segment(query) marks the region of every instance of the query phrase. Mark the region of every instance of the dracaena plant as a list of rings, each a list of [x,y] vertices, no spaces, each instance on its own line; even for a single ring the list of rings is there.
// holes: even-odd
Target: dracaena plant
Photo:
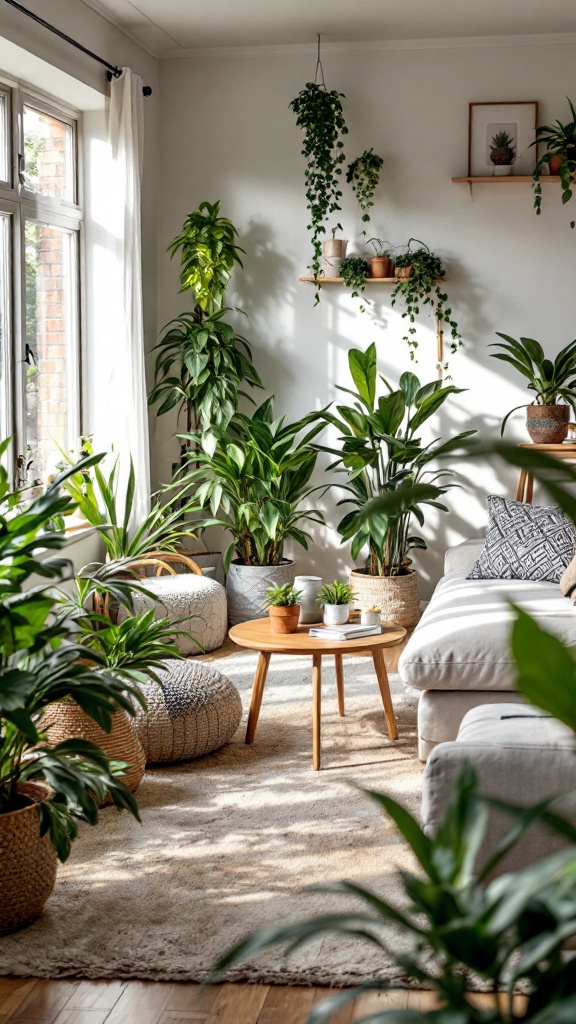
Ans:
[[[435,459],[461,447],[464,440],[476,431],[462,432],[446,441],[434,440],[425,444],[420,436],[422,428],[451,395],[462,393],[462,389],[436,381],[422,385],[413,373],[403,373],[396,388],[380,376],[386,392],[378,397],[377,348],[373,342],[365,352],[353,348],[349,353],[349,368],[356,390],[338,388],[353,398],[351,405],[337,404],[334,411],[325,412],[323,417],[339,431],[338,447],[321,447],[336,457],[330,468],[345,476],[342,485],[348,496],[340,503],[354,506],[339,523],[338,530],[344,542],[352,541],[351,552],[354,561],[367,548],[367,570],[370,575],[396,576],[405,572],[411,548],[427,548],[424,539],[411,533],[414,518],[421,527],[424,523],[424,508],[428,506],[448,511],[439,500],[453,484],[446,478],[450,471],[430,468]],[[399,492],[400,503],[396,512],[373,516],[369,523],[361,514],[367,503],[388,492]],[[411,489],[416,483],[422,487],[419,497],[411,501]]]
[[[103,456],[89,456],[57,478],[42,494],[27,502],[25,492],[11,490],[5,469],[0,464],[0,814],[18,810],[26,802],[19,789],[22,783],[34,780],[46,782],[52,791],[47,799],[38,805],[40,834],[48,833],[62,861],[67,857],[80,819],[96,825],[99,805],[107,793],[116,807],[128,809],[137,817],[137,806],[130,791],[116,778],[115,771],[99,748],[79,738],[50,746],[41,724],[46,708],[55,701],[71,698],[104,729],[110,731],[113,712],[119,708],[134,714],[133,700],[142,700],[139,690],[106,670],[101,658],[90,656],[86,665],[85,650],[74,637],[74,624],[60,602],[55,587],[74,574],[68,560],[52,556],[64,546],[66,536],[58,530],[45,531],[47,522],[74,510],[74,500],[61,489],[71,474],[89,472]],[[0,459],[8,448],[7,440],[0,444]]]
[[[313,494],[327,487],[311,487],[310,481],[318,455],[310,444],[324,426],[316,412],[287,425],[284,418],[274,419],[272,399],[268,399],[250,417],[239,413],[225,432],[217,432],[214,451],[199,450],[190,455],[186,483],[195,488],[196,499],[211,517],[202,521],[201,528],[213,525],[222,526],[232,534],[233,541],[223,556],[226,570],[234,554],[246,565],[260,566],[280,564],[284,556],[284,545],[289,539],[307,548],[310,537],[303,528],[303,522],[324,523],[323,516],[311,500]],[[314,424],[303,436],[299,436],[310,424]]]
[[[543,125],[536,128],[536,139],[531,145],[545,147],[544,151],[537,161],[533,174],[534,207],[537,215],[541,215],[542,193],[540,178],[544,169],[559,175],[562,193],[562,203],[566,204],[572,198],[573,180],[576,169],[576,110],[571,100],[567,97],[572,119],[564,124],[558,119],[550,125]],[[570,227],[574,229],[576,221],[570,221]]]
[[[495,358],[510,364],[528,381],[528,389],[535,394],[532,404],[555,405],[565,402],[574,410],[576,406],[576,340],[570,343],[558,353],[554,360],[547,358],[543,349],[539,342],[533,339],[522,337],[517,340],[504,333],[496,332],[503,341],[489,346],[502,350],[491,354]],[[502,422],[501,433],[503,434],[507,420],[518,408],[525,408],[525,403],[510,410]]]

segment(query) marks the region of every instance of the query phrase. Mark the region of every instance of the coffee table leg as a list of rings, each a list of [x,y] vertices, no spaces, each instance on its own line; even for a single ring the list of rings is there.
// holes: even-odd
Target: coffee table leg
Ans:
[[[339,716],[344,717],[345,715],[344,690],[344,681],[342,655],[336,653],[335,658],[336,684],[337,686],[338,704]]]
[[[394,709],[390,692],[389,683],[384,658],[381,650],[373,650],[373,660],[384,707],[385,716],[389,738],[392,740],[398,740],[398,735]]]
[[[313,770],[319,770],[321,757],[321,669],[322,659],[320,654],[313,654],[313,661],[312,675],[313,689],[312,719],[313,727]]]
[[[270,652],[260,652],[253,683],[250,709],[248,719],[245,743],[250,745],[254,739],[260,711],[265,683],[271,654]]]

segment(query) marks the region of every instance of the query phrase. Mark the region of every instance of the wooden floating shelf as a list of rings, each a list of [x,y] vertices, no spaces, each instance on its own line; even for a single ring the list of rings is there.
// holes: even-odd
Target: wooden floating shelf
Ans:
[[[345,282],[342,277],[328,277],[316,278],[309,276],[306,277],[301,277],[299,281],[317,284],[341,284]],[[366,284],[379,283],[396,283],[399,279],[395,277],[385,278],[376,278],[368,277],[364,280]]]
[[[510,184],[519,183],[535,183],[531,175],[524,176],[524,175],[511,176],[484,176],[452,177],[452,183],[475,184],[502,184],[506,183]],[[540,179],[540,183],[553,183],[560,182],[560,177],[555,175],[543,175]]]

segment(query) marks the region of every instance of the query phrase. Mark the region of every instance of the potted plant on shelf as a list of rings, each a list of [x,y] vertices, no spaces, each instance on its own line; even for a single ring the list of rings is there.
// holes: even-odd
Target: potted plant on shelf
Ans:
[[[348,241],[344,239],[336,238],[336,232],[338,229],[342,230],[342,225],[338,223],[331,229],[332,237],[322,242],[322,250],[321,271],[324,276],[331,277],[336,277],[340,276],[340,267],[343,259],[345,258]]]
[[[500,131],[495,133],[491,140],[490,147],[490,159],[495,168],[494,173],[497,176],[506,176],[511,174],[513,161],[515,156],[515,149],[513,144],[513,140],[508,131]]]
[[[366,150],[347,167],[346,180],[352,186],[362,213],[362,222],[367,223],[370,219],[369,211],[373,206],[373,196],[379,182],[380,172],[383,165],[383,159],[371,149]]]
[[[371,277],[380,279],[392,277],[393,269],[393,260],[392,256],[393,248],[389,242],[374,237],[368,240],[367,244],[372,246],[375,255],[369,258],[369,272]]]
[[[70,576],[71,566],[65,559],[44,556],[64,547],[64,532],[46,528],[46,524],[73,509],[72,499],[60,491],[67,474],[58,477],[43,493],[26,502],[25,492],[10,490],[6,472],[0,464],[0,757],[0,935],[31,924],[41,913],[55,883],[57,859],[66,860],[77,833],[77,822],[98,823],[98,805],[108,796],[116,807],[127,809],[138,818],[134,797],[117,777],[124,765],[113,765],[96,745],[77,738],[50,747],[42,724],[47,708],[55,701],[72,699],[107,731],[118,707],[134,715],[133,700],[140,699],[137,690],[124,679],[118,679],[96,660],[89,664],[83,662],[84,649],[74,639],[72,622],[55,603],[54,587]],[[84,458],[77,468],[86,472],[101,456]],[[8,441],[0,443],[0,458],[7,451]]]
[[[409,320],[410,326],[404,340],[408,343],[411,359],[415,359],[415,352],[418,346],[414,324],[422,306],[430,306],[435,318],[439,340],[438,348],[439,362],[442,349],[441,341],[445,330],[449,327],[452,353],[457,351],[461,343],[461,339],[456,321],[452,317],[452,311],[448,304],[448,296],[441,286],[446,273],[441,259],[417,239],[411,238],[404,251],[395,257],[397,283],[392,291],[391,304],[395,305],[398,298],[403,298],[406,308],[401,316]],[[413,248],[413,243],[417,243],[420,248]]]
[[[352,298],[359,297],[364,291],[367,278],[369,274],[369,265],[367,259],[362,256],[350,256],[342,260],[340,267],[340,275],[345,285],[353,290],[351,291]],[[359,308],[364,312],[364,305]]]
[[[271,632],[281,634],[293,633],[297,632],[301,607],[299,603],[301,592],[295,589],[291,583],[273,586],[266,590],[266,600],[263,607],[268,610]]]
[[[208,515],[198,526],[199,532],[212,525],[224,527],[234,538],[223,557],[227,578],[226,583],[229,619],[232,624],[266,615],[262,608],[268,587],[294,582],[294,562],[284,556],[284,545],[289,539],[307,548],[310,537],[302,528],[303,520],[324,524],[322,513],[307,502],[315,492],[324,492],[328,486],[310,487],[310,480],[317,458],[317,452],[310,443],[324,427],[322,412],[310,414],[291,424],[286,424],[284,417],[274,420],[272,399],[268,399],[249,417],[243,414],[236,415],[226,432],[218,432],[215,450],[211,453],[203,449],[189,456],[190,467],[182,480],[183,486],[194,486],[196,499]],[[310,424],[314,424],[302,438],[297,438]]]
[[[321,448],[336,457],[330,468],[346,475],[343,487],[347,494],[342,503],[354,506],[337,525],[343,542],[351,541],[351,556],[355,560],[367,549],[366,566],[351,572],[350,582],[361,611],[377,605],[382,611],[382,618],[408,626],[416,625],[419,615],[417,573],[411,567],[409,555],[412,548],[426,549],[425,540],[411,533],[412,519],[424,524],[424,505],[448,511],[438,500],[452,485],[445,479],[450,471],[430,469],[432,461],[456,450],[476,431],[465,431],[445,441],[436,440],[425,445],[420,436],[421,427],[444,403],[450,395],[461,393],[463,389],[437,381],[422,385],[413,373],[403,373],[396,389],[382,377],[388,393],[378,397],[376,345],[372,343],[365,352],[353,348],[349,353],[349,367],[356,390],[351,392],[354,402],[349,405],[338,404],[335,412],[324,412],[325,420],[339,429],[339,448]],[[390,491],[400,491],[407,497],[402,511],[393,515],[375,515],[368,524],[360,513],[366,504]],[[417,502],[409,499],[415,484],[427,485],[423,496]]]
[[[322,587],[318,599],[319,604],[323,607],[323,620],[326,625],[342,625],[348,622],[352,602],[355,596],[351,585],[334,580],[331,584],[327,584]]]
[[[537,215],[541,215],[542,195],[542,190],[540,178],[545,168],[552,174],[558,174],[560,178],[563,205],[572,199],[572,190],[576,165],[576,110],[571,100],[567,97],[571,112],[572,120],[563,125],[560,120],[556,120],[553,124],[540,126],[536,130],[536,139],[531,145],[545,147],[545,151],[537,160],[533,174],[534,205]],[[570,221],[570,227],[574,228],[576,221]]]
[[[540,343],[533,339],[522,337],[517,340],[500,332],[496,332],[503,341],[490,345],[502,350],[490,355],[510,364],[528,380],[528,389],[536,394],[532,403],[517,406],[505,416],[501,428],[502,436],[509,417],[519,408],[527,408],[527,432],[533,443],[556,444],[565,440],[568,434],[570,415],[576,408],[576,341],[572,342],[559,352],[554,361],[547,358]]]
[[[335,90],[328,91],[323,83],[308,82],[305,87],[291,103],[290,107],[297,117],[296,125],[305,131],[302,153],[307,162],[305,173],[307,207],[309,211],[310,222],[308,226],[312,236],[313,255],[311,268],[314,279],[320,278],[322,250],[321,236],[325,233],[325,222],[328,216],[340,209],[341,192],[339,179],[342,173],[341,166],[345,159],[341,137],[347,132],[341,101],[342,95]],[[315,292],[315,304],[319,303],[320,293],[319,286]]]

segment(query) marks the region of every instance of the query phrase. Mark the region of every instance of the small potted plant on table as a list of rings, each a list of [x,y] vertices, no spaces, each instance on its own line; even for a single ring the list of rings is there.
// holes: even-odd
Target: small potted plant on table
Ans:
[[[510,363],[529,381],[528,389],[536,394],[531,404],[523,404],[512,409],[503,420],[501,430],[502,435],[508,419],[517,409],[526,408],[528,433],[533,443],[554,444],[563,442],[568,434],[570,415],[576,408],[576,341],[572,342],[558,353],[554,361],[547,358],[541,345],[536,340],[522,337],[517,340],[500,332],[495,333],[504,340],[491,346],[503,350],[492,354],[494,358]]]
[[[301,592],[296,589],[289,583],[283,585],[273,586],[267,589],[266,593],[267,597],[264,607],[268,608],[271,632],[280,634],[293,633],[297,631],[301,607],[299,603]]]
[[[323,586],[318,598],[319,603],[323,606],[323,620],[326,625],[343,625],[349,620],[350,607],[354,597],[353,589],[350,585],[335,580],[330,584]]]

